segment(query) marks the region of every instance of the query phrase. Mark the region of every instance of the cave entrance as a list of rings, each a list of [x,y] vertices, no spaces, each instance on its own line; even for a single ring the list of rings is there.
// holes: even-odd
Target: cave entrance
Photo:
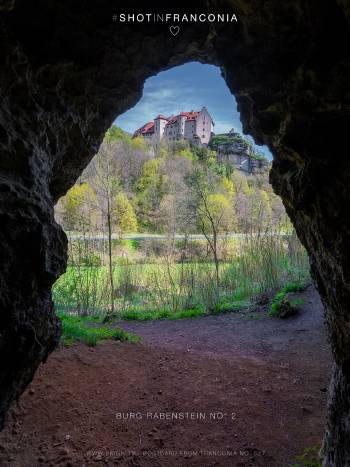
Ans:
[[[56,206],[56,218],[68,234],[69,244],[68,270],[54,286],[53,295],[57,310],[72,311],[82,315],[115,315],[113,319],[150,319],[160,317],[192,316],[249,307],[258,297],[268,302],[279,289],[302,289],[310,280],[306,252],[298,241],[280,198],[273,191],[268,179],[272,155],[266,146],[257,147],[251,138],[244,137],[235,99],[228,89],[218,67],[191,62],[160,73],[146,81],[142,97],[137,105],[118,118],[107,132],[99,152],[75,184]],[[280,313],[277,304],[274,312]]]

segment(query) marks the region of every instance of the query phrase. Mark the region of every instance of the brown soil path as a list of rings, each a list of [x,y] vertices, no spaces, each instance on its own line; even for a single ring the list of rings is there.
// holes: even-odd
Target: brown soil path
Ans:
[[[143,336],[142,344],[106,342],[93,349],[81,344],[69,349],[61,348],[39,369],[33,382],[9,417],[7,427],[0,435],[0,465],[15,467],[58,466],[90,466],[107,465],[159,467],[165,466],[234,467],[246,466],[287,467],[295,456],[306,448],[320,443],[324,423],[326,396],[331,364],[330,354],[325,338],[320,301],[314,289],[310,288],[301,295],[305,301],[300,316],[287,320],[270,319],[263,313],[245,316],[230,314],[220,316],[179,321],[123,322],[122,327]]]

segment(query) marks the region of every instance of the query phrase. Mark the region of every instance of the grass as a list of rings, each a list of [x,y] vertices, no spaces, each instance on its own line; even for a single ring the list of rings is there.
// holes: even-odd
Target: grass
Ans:
[[[101,325],[99,317],[83,317],[65,314],[61,312],[58,315],[61,321],[62,327],[62,336],[61,341],[66,346],[70,346],[75,342],[83,342],[90,346],[95,346],[99,342],[103,340],[114,340],[122,342],[128,341],[137,342],[141,339],[139,337],[128,333],[120,329],[111,327],[106,325]]]
[[[295,457],[295,460],[297,462],[292,464],[291,467],[322,467],[322,464],[319,457],[320,446],[316,445],[305,449],[302,454],[299,455]]]
[[[167,319],[174,320],[188,318],[193,318],[205,315],[206,314],[204,310],[196,309],[183,310],[176,312],[171,312],[170,310],[166,310],[145,311],[138,309],[123,310],[120,315],[122,319],[129,320],[137,320],[142,321],[163,319]]]
[[[219,303],[217,303],[214,309],[213,313],[216,314],[235,312],[241,311],[242,309],[246,308],[251,304],[249,300],[245,300],[241,299],[241,300],[226,301]]]
[[[275,295],[272,301],[269,313],[267,314],[271,317],[278,317],[280,312],[282,301],[284,300],[288,293],[292,293],[301,292],[305,290],[307,284],[304,282],[289,282]],[[304,304],[304,300],[300,299],[295,299],[290,301],[291,305],[296,306],[300,306]]]

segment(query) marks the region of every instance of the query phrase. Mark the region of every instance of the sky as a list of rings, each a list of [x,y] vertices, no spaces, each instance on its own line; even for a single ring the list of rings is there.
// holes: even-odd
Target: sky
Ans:
[[[126,131],[132,133],[147,122],[153,120],[159,113],[168,116],[177,114],[183,111],[200,110],[203,106],[207,107],[215,123],[214,130],[216,134],[228,132],[233,128],[242,134],[242,126],[235,98],[230,92],[222,76],[218,67],[211,65],[204,65],[197,62],[191,62],[160,73],[146,80],[143,91],[143,95],[139,102],[132,108],[117,118],[114,123]],[[256,146],[257,150],[272,159],[270,151],[264,146]]]

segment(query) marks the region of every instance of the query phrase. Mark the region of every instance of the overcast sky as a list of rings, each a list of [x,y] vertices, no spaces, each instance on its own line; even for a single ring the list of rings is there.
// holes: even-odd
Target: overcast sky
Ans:
[[[159,113],[168,116],[184,111],[199,110],[205,105],[215,122],[214,130],[215,134],[227,132],[232,128],[242,133],[242,128],[236,102],[220,73],[220,69],[212,65],[204,65],[197,62],[191,62],[184,65],[178,66],[148,79],[145,83],[142,97],[137,105],[116,119],[115,124],[129,132],[133,132],[147,122],[154,119]],[[271,154],[266,147],[258,146],[258,150],[271,158]]]

